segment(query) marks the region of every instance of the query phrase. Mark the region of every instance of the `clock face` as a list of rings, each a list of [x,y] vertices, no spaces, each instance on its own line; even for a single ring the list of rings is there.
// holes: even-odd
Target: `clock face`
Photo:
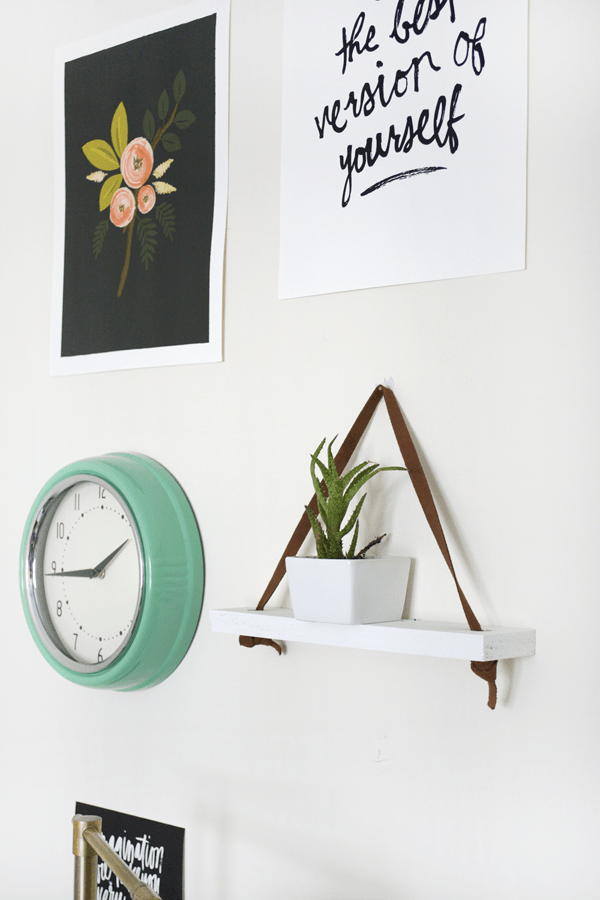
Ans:
[[[79,480],[71,478],[59,485],[42,506],[35,541],[32,547],[35,603],[48,649],[70,667],[82,670],[104,668],[120,654],[131,637],[140,607],[142,588],[142,570],[139,537],[131,515],[114,490],[100,480]]]
[[[188,652],[199,621],[204,591],[204,559],[198,524],[186,494],[172,475],[159,462],[142,454],[114,453],[73,462],[56,472],[39,491],[26,520],[20,551],[20,588],[24,613],[35,644],[49,665],[67,680],[86,687],[133,691],[150,688],[171,675]]]

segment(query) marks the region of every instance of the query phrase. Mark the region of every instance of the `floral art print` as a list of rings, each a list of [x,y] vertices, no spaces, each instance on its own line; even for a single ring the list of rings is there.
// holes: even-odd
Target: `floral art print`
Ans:
[[[60,288],[60,360],[92,358],[97,362],[85,371],[190,361],[211,361],[220,358],[220,346],[206,359],[185,356],[187,346],[208,347],[217,331],[220,345],[220,304],[216,313],[211,291],[214,287],[214,235],[216,183],[216,54],[217,14],[212,14],[67,60],[64,65],[64,182],[65,186],[64,255]],[[157,351],[182,348],[182,359],[142,355],[153,348]]]
[[[161,124],[158,128],[151,110],[146,110],[143,123],[145,137],[137,137],[128,142],[128,122],[126,110],[122,101],[118,106],[111,123],[112,145],[102,139],[92,140],[81,147],[90,164],[100,167],[88,175],[88,180],[102,185],[99,195],[99,211],[109,209],[109,218],[101,218],[94,231],[92,246],[93,256],[98,259],[111,224],[123,229],[127,239],[124,262],[117,292],[118,297],[122,296],[129,269],[134,230],[139,241],[141,261],[147,270],[154,259],[159,228],[167,239],[173,240],[175,232],[175,210],[171,203],[163,201],[156,204],[156,195],[169,194],[176,191],[175,187],[161,179],[175,159],[169,157],[154,168],[156,147],[160,147],[165,152],[181,150],[181,141],[173,128],[186,129],[195,122],[196,116],[189,110],[178,110],[186,88],[184,72],[180,70],[175,79],[173,87],[174,107],[170,115],[170,98],[166,89],[162,92],[158,102],[158,112]],[[116,169],[120,172],[107,178],[109,172]],[[155,219],[148,214],[155,209]]]

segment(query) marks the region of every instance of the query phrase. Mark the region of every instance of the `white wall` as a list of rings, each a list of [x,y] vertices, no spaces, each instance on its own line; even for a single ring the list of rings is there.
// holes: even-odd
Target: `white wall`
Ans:
[[[230,194],[227,245],[224,363],[49,379],[47,372],[52,233],[51,76],[54,47],[175,5],[165,0],[105,0],[101,5],[67,0],[20,0],[3,9],[1,242],[3,483],[1,494],[2,690],[0,893],[15,900],[42,895],[42,874],[51,872],[48,900],[68,897],[71,888],[70,819],[77,799],[186,827],[186,895],[193,900],[437,900],[598,898],[598,546],[598,297],[600,85],[597,43],[600,7],[591,0],[531,0],[527,271],[281,302],[276,299],[282,0],[233,0],[231,32]],[[375,385],[389,375],[442,498],[441,508],[461,580],[482,623],[536,627],[538,656],[499,666],[499,708],[486,709],[486,686],[459,662],[290,644],[282,660],[267,648],[241,649],[233,637],[209,633],[208,609],[256,602],[309,495],[307,457],[323,436],[345,431]],[[46,665],[28,633],[20,605],[17,565],[21,530],[38,488],[64,463],[114,450],[143,451],[165,464],[186,487],[200,522],[207,563],[205,606],[193,648],[173,677],[153,690],[136,694],[86,691],[63,680]],[[407,481],[389,475],[388,512],[381,513],[383,483],[373,489],[367,521],[391,530],[390,549],[416,558],[412,614],[460,621],[458,602]],[[386,465],[398,461],[391,433],[381,409],[360,452]],[[48,836],[30,853],[35,821],[44,824]]]

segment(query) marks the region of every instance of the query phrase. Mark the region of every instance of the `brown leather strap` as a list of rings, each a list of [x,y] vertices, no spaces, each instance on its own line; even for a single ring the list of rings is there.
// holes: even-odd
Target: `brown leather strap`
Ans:
[[[496,684],[497,670],[497,660],[491,661],[471,661],[471,670],[479,677],[486,681],[489,689],[488,698],[488,705],[491,709],[495,709],[497,698],[497,688]]]
[[[454,580],[467,621],[471,630],[482,631],[481,627],[470,606],[458,582],[441,524],[429,485],[412,439],[395,396],[389,388],[383,387],[383,393],[391,423],[404,461],[418,498],[428,523]]]
[[[392,426],[407,469],[425,516],[455,583],[464,614],[471,630],[478,631],[482,629],[467,600],[457,578],[432,494],[413,441],[396,398],[389,388],[381,386]],[[488,706],[494,710],[497,700],[496,676],[497,672],[497,661],[471,661],[471,668],[474,673],[488,683]]]
[[[395,396],[388,387],[379,384],[371,395],[354,423],[335,458],[338,471],[343,471],[364,433],[381,398],[384,397],[388,413],[400,451],[427,521],[453,578],[465,616],[471,630],[482,631],[481,627],[468,602],[458,581],[432,494],[413,441]],[[277,565],[276,569],[257,606],[258,611],[263,609],[285,574],[285,557],[297,555],[310,529],[309,519],[305,511]],[[472,661],[471,670],[489,684],[488,706],[495,708],[497,695],[495,680],[498,661]],[[253,646],[258,643],[272,646],[281,654],[281,647],[270,639],[240,636],[240,645]],[[317,515],[317,498],[314,494],[308,506]]]
[[[240,636],[239,639],[240,646],[251,647],[260,644],[273,647],[281,656],[282,652],[281,646],[274,641],[270,639],[262,637]]]

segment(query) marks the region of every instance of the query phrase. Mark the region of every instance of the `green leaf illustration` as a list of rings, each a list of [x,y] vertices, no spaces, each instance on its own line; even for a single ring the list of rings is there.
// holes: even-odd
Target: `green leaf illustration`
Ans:
[[[169,110],[169,98],[167,92],[165,88],[160,96],[158,103],[158,113],[159,117],[163,122],[166,118]]]
[[[180,70],[177,75],[174,81],[173,90],[175,101],[177,103],[179,103],[183,97],[186,89],[186,83],[184,75],[182,70]]]
[[[195,122],[196,118],[192,112],[188,110],[182,110],[177,113],[174,121],[176,126],[182,130],[186,129]]]
[[[175,134],[168,132],[162,137],[162,144],[166,152],[169,153],[174,152],[181,149],[181,143],[179,137]]]
[[[175,230],[175,213],[172,204],[166,201],[157,205],[155,210],[156,216],[166,238],[172,241]]]
[[[103,247],[104,240],[109,229],[109,219],[105,219],[100,221],[94,230],[92,245],[92,252],[95,259],[97,259]]]
[[[117,108],[113,117],[111,127],[111,137],[114,149],[115,149],[119,159],[128,143],[128,124],[126,110],[122,101]]]
[[[120,186],[122,181],[122,177],[121,172],[107,179],[102,186],[99,198],[99,208],[101,212],[109,206],[114,195]]]
[[[154,117],[150,110],[146,110],[143,120],[143,129],[144,135],[146,139],[151,144],[156,133],[156,126]]]
[[[140,243],[141,258],[146,270],[148,270],[149,265],[153,260],[157,242],[156,238],[157,234],[157,229],[155,224],[151,219],[145,218],[139,218],[137,222],[137,227],[136,231],[138,239]]]
[[[110,145],[105,141],[97,139],[86,143],[82,148],[85,155],[88,160],[95,168],[108,171],[114,170],[119,168],[119,161]]]

